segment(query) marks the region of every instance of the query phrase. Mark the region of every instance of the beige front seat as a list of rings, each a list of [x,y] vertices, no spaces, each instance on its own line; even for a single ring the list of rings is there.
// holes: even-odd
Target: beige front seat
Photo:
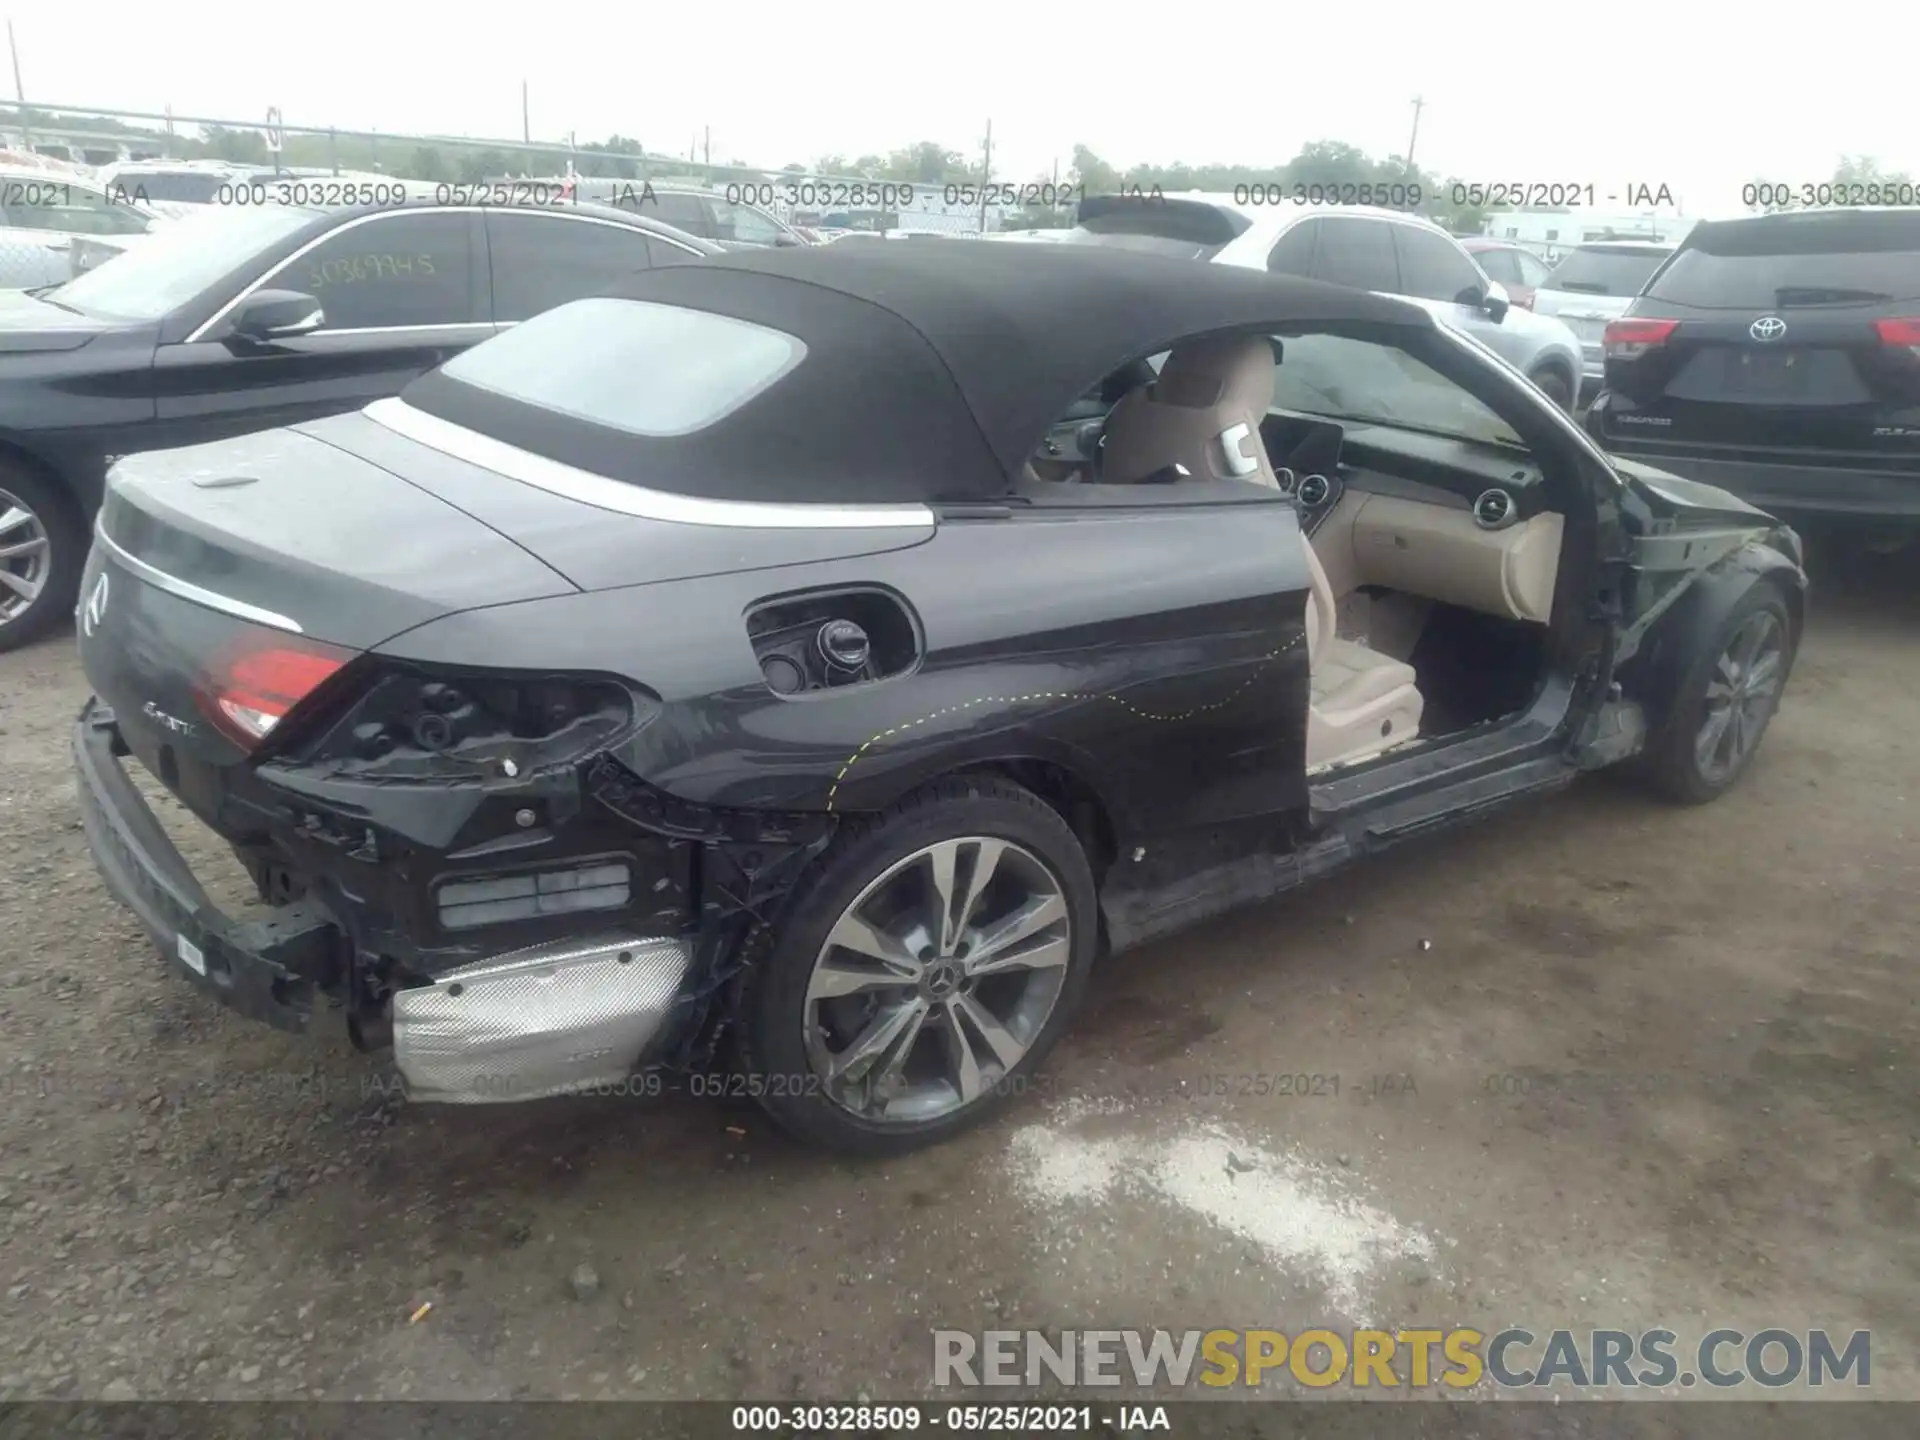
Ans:
[[[1132,483],[1167,471],[1181,479],[1242,479],[1279,488],[1259,428],[1271,408],[1275,363],[1270,341],[1257,336],[1195,342],[1172,351],[1154,383],[1134,389],[1116,405],[1107,420],[1101,470],[1105,483]],[[1309,771],[1367,759],[1417,736],[1422,704],[1412,667],[1336,635],[1335,597],[1313,547],[1302,537],[1311,586],[1305,616],[1312,682],[1306,760]]]
[[[1105,424],[1100,476],[1104,483],[1134,483],[1166,471],[1169,478],[1204,480],[1241,479],[1278,487],[1259,431],[1271,406],[1274,387],[1274,359],[1271,344],[1264,336],[1200,340],[1171,351],[1155,382],[1132,390],[1113,408]]]
[[[1423,704],[1413,667],[1336,634],[1336,605],[1329,582],[1311,543],[1303,540],[1310,581],[1305,623],[1310,660],[1311,692],[1305,759],[1309,772],[1368,759],[1417,737]]]

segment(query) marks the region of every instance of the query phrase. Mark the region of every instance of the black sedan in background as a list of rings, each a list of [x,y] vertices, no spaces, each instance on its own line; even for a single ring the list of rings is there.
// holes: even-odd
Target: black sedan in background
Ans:
[[[181,221],[109,265],[46,291],[0,293],[0,652],[25,644],[71,612],[107,465],[118,455],[214,440],[352,410],[399,391],[410,380],[499,329],[639,271],[720,254],[720,247],[644,216],[591,203],[483,207],[419,202],[324,209],[285,205],[231,208]]]

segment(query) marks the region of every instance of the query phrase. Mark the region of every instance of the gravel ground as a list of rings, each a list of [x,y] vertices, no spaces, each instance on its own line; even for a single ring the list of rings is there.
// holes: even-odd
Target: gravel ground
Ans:
[[[66,725],[85,694],[69,636],[0,659],[0,1397],[915,1397],[929,1394],[930,1327],[1478,1325],[1873,1330],[1875,1396],[1920,1399],[1920,967],[1915,966],[1920,610],[1912,555],[1827,576],[1788,700],[1747,783],[1719,804],[1690,812],[1649,803],[1608,777],[1111,964],[1042,1089],[987,1128],[910,1160],[861,1166],[801,1152],[748,1111],[679,1095],[476,1110],[400,1106],[342,1036],[286,1037],[229,1016],[164,973],[132,920],[105,897],[84,848],[65,751]],[[186,841],[195,866],[233,867],[202,831]]]

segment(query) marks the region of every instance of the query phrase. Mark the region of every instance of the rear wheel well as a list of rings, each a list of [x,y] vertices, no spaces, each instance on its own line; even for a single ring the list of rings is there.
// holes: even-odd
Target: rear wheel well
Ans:
[[[1568,387],[1570,405],[1577,400],[1579,380],[1574,367],[1557,355],[1541,360],[1528,374],[1533,378],[1550,375],[1559,380]]]
[[[1098,887],[1117,857],[1117,840],[1111,818],[1097,792],[1081,778],[1065,768],[1047,761],[1011,758],[967,767],[956,774],[994,774],[1012,781],[1038,796],[1060,815],[1078,838]]]

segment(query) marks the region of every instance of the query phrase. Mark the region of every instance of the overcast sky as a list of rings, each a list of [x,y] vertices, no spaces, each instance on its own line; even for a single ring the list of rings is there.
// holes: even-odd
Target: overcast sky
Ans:
[[[977,0],[943,5],[820,0],[805,4],[493,5],[94,1],[20,9],[11,16],[28,100],[254,120],[276,104],[288,123],[499,137],[520,135],[520,79],[530,84],[533,137],[599,139],[615,131],[679,154],[708,126],[714,158],[774,167],[831,153],[885,152],[925,138],[973,153],[992,118],[996,177],[1027,179],[1068,164],[1076,142],[1123,168],[1138,161],[1280,163],[1310,139],[1343,139],[1379,156],[1406,149],[1416,93],[1425,99],[1415,157],[1425,168],[1468,179],[1592,183],[1603,196],[1632,184],[1671,185],[1694,214],[1737,205],[1740,184],[1760,176],[1790,183],[1828,178],[1840,153],[1864,153],[1920,177],[1920,125],[1894,29],[1920,37],[1912,11],[1876,0],[1830,0],[1791,22],[1778,11],[1702,3],[1308,6],[1275,3],[1113,6]],[[1794,45],[1843,59],[1803,61]],[[1876,34],[1890,49],[1858,48]]]

